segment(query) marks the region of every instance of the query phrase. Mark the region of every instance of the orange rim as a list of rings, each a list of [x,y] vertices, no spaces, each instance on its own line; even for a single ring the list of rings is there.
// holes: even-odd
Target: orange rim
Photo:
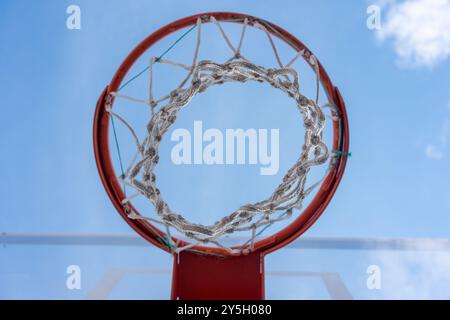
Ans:
[[[236,23],[242,23],[245,18],[249,19],[250,27],[253,21],[260,21],[269,26],[268,31],[273,35],[284,41],[295,50],[305,49],[307,52],[311,52],[304,44],[288,32],[276,25],[267,21],[244,14],[224,12],[212,12],[199,14],[184,18],[171,23],[153,33],[138,45],[127,57],[117,71],[111,82],[102,93],[98,101],[95,112],[93,137],[95,158],[100,177],[109,197],[116,209],[126,222],[141,236],[153,244],[170,253],[170,249],[160,240],[167,235],[162,231],[147,221],[129,219],[121,201],[127,198],[115,173],[110,156],[109,143],[109,134],[110,116],[106,109],[106,98],[110,92],[117,91],[132,65],[151,47],[163,38],[181,29],[195,25],[198,18],[214,16],[218,21],[224,21]],[[294,240],[306,231],[321,216],[334,194],[342,178],[346,166],[349,147],[349,132],[347,115],[344,102],[338,89],[334,86],[322,65],[318,62],[322,84],[327,92],[329,101],[339,113],[340,121],[333,121],[333,149],[339,152],[334,169],[326,176],[317,193],[311,202],[299,216],[284,229],[255,243],[254,250],[265,254],[282,247]],[[200,246],[194,246],[191,250],[205,253],[225,255],[231,255],[225,250],[220,248]],[[173,238],[181,247],[189,244],[179,239]],[[113,98],[111,104],[115,103]],[[139,212],[133,208],[137,214]]]

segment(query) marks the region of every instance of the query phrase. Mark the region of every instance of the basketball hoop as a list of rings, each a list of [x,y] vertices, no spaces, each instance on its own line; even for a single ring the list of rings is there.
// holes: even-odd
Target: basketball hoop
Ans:
[[[268,21],[237,13],[215,12],[191,16],[174,22],[156,31],[136,47],[124,61],[98,100],[94,122],[94,148],[97,165],[102,182],[112,202],[125,221],[141,236],[158,247],[174,255],[174,266],[172,286],[172,299],[262,299],[264,295],[264,255],[285,246],[306,231],[322,214],[335,192],[344,172],[348,155],[349,139],[347,116],[343,99],[320,63],[307,47],[286,31]],[[303,117],[305,132],[305,141],[299,159],[285,175],[282,182],[269,198],[256,203],[243,205],[211,226],[206,226],[188,221],[185,217],[172,211],[159,191],[154,170],[159,161],[158,147],[168,129],[176,120],[177,112],[186,107],[194,96],[212,87],[228,82],[244,83],[248,81],[264,82],[286,94],[294,100]],[[120,90],[130,83],[123,81],[133,65],[150,48],[166,36],[183,29],[197,32],[197,39],[192,66],[163,59],[163,55],[149,59],[149,65],[143,72],[148,71],[150,76],[149,99],[144,100],[122,94]],[[123,123],[130,131],[135,139],[136,153],[128,167],[119,175],[115,173],[109,150],[109,131],[111,123],[114,119]],[[248,27],[253,27],[265,33],[272,48],[278,65],[270,68],[258,66],[247,59],[241,50]],[[224,62],[197,59],[201,45],[202,24],[214,23],[231,52],[231,58]],[[124,99],[147,105],[151,113],[145,136],[142,141],[124,118],[114,111],[115,99]],[[156,98],[153,93],[153,66],[159,63],[185,69],[187,77],[163,98]],[[304,59],[315,72],[317,79],[317,96],[312,99],[300,94],[298,73],[291,66],[299,58]],[[294,210],[301,211],[304,198],[314,190],[318,190],[308,205],[293,220],[287,227],[262,239],[257,238],[269,225],[291,218]],[[329,147],[322,141],[322,131],[325,124],[324,107],[330,107],[333,126],[333,145]],[[293,59],[283,65],[272,37],[277,37],[294,49]],[[155,218],[142,215],[133,204],[134,197],[144,197],[154,205],[156,214]],[[238,246],[228,246],[221,241],[223,236],[249,230],[251,236]],[[239,44],[233,44],[222,27],[222,23],[236,23],[242,25]],[[326,175],[319,181],[307,186],[307,176],[311,167],[327,164]],[[319,94],[320,82],[329,100],[326,105],[319,106]],[[172,236],[171,228],[185,236],[189,241]],[[124,183],[136,192],[128,196],[124,191]]]

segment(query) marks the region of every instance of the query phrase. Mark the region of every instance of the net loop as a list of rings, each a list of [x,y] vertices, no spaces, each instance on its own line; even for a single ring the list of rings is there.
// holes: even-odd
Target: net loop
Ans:
[[[266,68],[255,64],[245,58],[241,53],[249,21],[245,18],[238,45],[235,47],[219,22],[212,16],[197,20],[197,40],[191,66],[168,60],[154,57],[149,60],[149,101],[111,92],[107,99],[120,98],[151,106],[151,116],[147,125],[145,138],[140,142],[133,128],[107,104],[109,114],[123,123],[130,131],[135,142],[137,151],[122,178],[123,182],[137,193],[127,197],[123,203],[127,208],[128,218],[160,223],[166,227],[166,237],[161,239],[173,252],[178,253],[184,250],[189,250],[200,244],[210,244],[223,249],[232,254],[250,252],[254,249],[256,239],[271,225],[291,217],[294,209],[301,210],[305,199],[324,179],[306,187],[307,176],[311,168],[324,164],[330,157],[330,153],[322,138],[326,117],[323,110],[330,106],[319,106],[320,65],[314,56],[302,49],[284,66],[271,35],[265,26],[257,21],[252,21],[253,26],[265,33],[273,50],[278,67]],[[246,83],[250,81],[264,82],[281,91],[294,100],[302,120],[305,131],[304,144],[298,159],[285,175],[270,197],[256,203],[242,205],[235,211],[211,225],[207,226],[187,221],[183,216],[172,211],[157,188],[154,170],[159,160],[159,145],[172,124],[176,121],[177,113],[188,105],[195,96],[214,86],[218,86],[228,82]],[[209,20],[216,25],[229,48],[233,51],[233,55],[225,64],[207,60],[199,60],[199,52],[201,44],[201,25]],[[156,100],[153,93],[154,81],[153,68],[156,63],[175,66],[187,71],[186,77],[168,95]],[[301,93],[298,73],[292,66],[299,57],[307,58],[317,75],[317,89],[315,99],[310,99]],[[129,205],[130,201],[139,195],[143,196],[152,203],[160,220],[142,216],[134,212]],[[251,238],[238,248],[230,248],[221,242],[226,235],[250,230]],[[190,238],[192,243],[182,247],[172,241],[170,227]],[[334,119],[339,116],[332,109]],[[337,153],[332,152],[332,158]]]

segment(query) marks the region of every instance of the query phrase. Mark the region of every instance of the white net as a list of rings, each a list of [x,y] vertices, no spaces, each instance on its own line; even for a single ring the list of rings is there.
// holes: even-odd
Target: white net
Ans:
[[[151,58],[148,70],[150,74],[149,100],[144,100],[114,92],[110,93],[106,108],[113,118],[122,122],[130,131],[134,138],[136,146],[136,153],[131,162],[120,177],[124,184],[131,187],[135,193],[127,197],[123,202],[130,219],[140,219],[164,225],[168,236],[167,245],[175,252],[186,250],[198,245],[213,245],[233,253],[250,252],[254,247],[256,237],[268,226],[291,217],[293,209],[301,210],[305,199],[323,180],[320,180],[307,187],[307,177],[311,168],[325,164],[330,157],[329,149],[323,140],[323,131],[326,119],[323,109],[330,105],[320,106],[318,101],[320,84],[319,65],[315,57],[309,52],[303,49],[298,51],[289,63],[283,65],[272,37],[266,26],[258,21],[250,21],[252,26],[265,33],[273,50],[278,67],[268,68],[256,65],[244,57],[241,51],[249,21],[244,19],[239,42],[235,48],[219,22],[213,16],[197,20],[197,40],[192,66],[159,58]],[[238,209],[211,225],[204,225],[190,222],[180,214],[173,212],[158,188],[156,176],[154,171],[159,161],[159,146],[165,135],[176,120],[178,112],[187,106],[193,97],[214,86],[229,82],[245,83],[249,81],[256,81],[265,83],[283,92],[294,101],[301,115],[305,132],[304,141],[299,158],[283,177],[282,181],[268,199],[254,203],[241,205]],[[214,22],[232,53],[232,57],[224,63],[198,59],[201,44],[202,24],[207,22]],[[145,137],[141,141],[132,127],[125,119],[112,110],[112,98],[121,98],[150,106],[151,117],[147,124]],[[188,76],[168,94],[157,100],[153,94],[153,87],[156,82],[153,75],[154,64],[166,64],[186,70]],[[317,75],[317,94],[313,100],[300,93],[298,72],[291,65],[300,57],[307,59]],[[153,218],[134,213],[128,204],[137,196],[143,196],[153,204],[157,217]],[[250,232],[251,236],[239,246],[231,248],[223,243],[222,237],[243,231]],[[192,240],[189,245],[181,247],[171,241],[171,227]],[[331,160],[328,170],[334,165]]]

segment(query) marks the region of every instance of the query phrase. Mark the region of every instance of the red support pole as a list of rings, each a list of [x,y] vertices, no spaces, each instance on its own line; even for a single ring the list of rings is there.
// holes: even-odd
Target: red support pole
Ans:
[[[184,251],[174,256],[174,261],[171,298],[174,300],[246,300],[260,300],[264,299],[264,255],[260,252],[256,252],[242,256],[237,256],[225,257],[202,254]]]

